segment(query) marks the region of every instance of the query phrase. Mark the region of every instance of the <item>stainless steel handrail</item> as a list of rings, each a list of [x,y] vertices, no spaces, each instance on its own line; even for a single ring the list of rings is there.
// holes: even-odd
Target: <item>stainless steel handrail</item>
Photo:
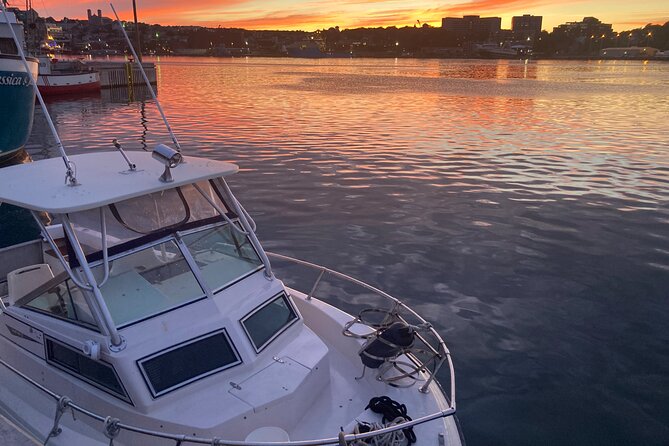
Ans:
[[[271,252],[267,252],[268,256],[274,258],[287,261],[314,269],[320,271],[319,275],[311,289],[308,299],[312,297],[325,272],[349,282],[353,283],[373,292],[378,295],[389,300],[409,312],[421,322],[429,325],[429,330],[439,343],[437,350],[432,346],[421,336],[419,337],[423,343],[433,350],[436,354],[441,351],[440,357],[445,357],[448,363],[450,375],[450,392],[449,407],[456,408],[455,397],[455,373],[450,351],[437,331],[421,316],[400,300],[381,290],[373,286],[345,274],[314,263]],[[441,365],[442,360],[437,366],[420,390],[425,391],[435,376]]]
[[[380,429],[360,434],[347,434],[342,437],[282,442],[252,442],[225,440],[214,438],[205,438],[155,431],[119,422],[115,426],[122,430],[172,441],[178,446],[187,443],[226,446],[316,446],[346,443],[358,440],[363,440],[388,433],[408,428],[441,418],[454,415],[456,411],[455,402],[455,384],[454,369],[450,352],[440,335],[430,325],[429,329],[439,342],[439,347],[443,352],[442,364],[444,358],[448,361],[450,372],[450,398],[448,408],[416,419]],[[407,310],[423,323],[429,323],[418,314],[398,299],[366,283],[342,273],[305,261],[274,253],[267,252],[267,256],[289,261],[323,271],[358,285],[387,299]],[[52,398],[57,402],[61,401],[64,407],[80,413],[102,423],[103,427],[110,418],[91,411],[52,391],[7,363],[4,359],[0,358],[0,364]],[[431,374],[423,388],[430,384],[439,368],[440,363]],[[324,274],[319,274],[318,283]],[[316,285],[311,290],[315,291]]]

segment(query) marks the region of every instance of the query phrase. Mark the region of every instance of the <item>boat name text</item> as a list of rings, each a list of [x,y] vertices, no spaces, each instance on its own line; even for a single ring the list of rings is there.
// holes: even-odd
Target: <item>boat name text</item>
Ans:
[[[23,75],[16,75],[13,73],[10,75],[0,75],[0,85],[11,86],[26,86],[30,85],[30,77]]]

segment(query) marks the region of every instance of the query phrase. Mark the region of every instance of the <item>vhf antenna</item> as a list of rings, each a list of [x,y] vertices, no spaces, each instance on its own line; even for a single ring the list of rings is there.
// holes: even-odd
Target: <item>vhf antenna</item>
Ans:
[[[56,142],[56,146],[62,158],[66,168],[66,184],[70,186],[75,186],[79,184],[76,178],[76,172],[74,164],[70,161],[66,153],[63,145],[48,111],[37,85],[37,80],[33,75],[31,71],[21,44],[10,21],[4,0],[1,0],[0,4],[5,20],[9,28],[22,61],[27,74],[29,76],[31,84],[38,100],[51,132]]]
[[[157,98],[152,86],[148,78],[140,60],[137,55],[129,37],[112,3],[109,3],[124,36],[140,71],[144,79],[146,85],[153,99],[154,100],[172,140],[179,152],[181,151],[180,145],[165,115],[161,105]]]

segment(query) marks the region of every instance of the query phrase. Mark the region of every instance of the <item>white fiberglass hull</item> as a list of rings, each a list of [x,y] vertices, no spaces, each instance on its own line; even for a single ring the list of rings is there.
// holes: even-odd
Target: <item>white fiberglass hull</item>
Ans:
[[[349,425],[357,419],[368,417],[370,412],[365,413],[364,408],[372,397],[386,395],[406,405],[410,416],[414,419],[448,409],[448,401],[437,382],[431,382],[428,393],[419,392],[420,383],[408,388],[397,388],[376,380],[370,371],[363,380],[355,380],[362,368],[357,354],[361,341],[341,335],[342,325],[352,319],[350,315],[317,299],[307,299],[305,294],[290,289],[291,295],[305,321],[305,325],[323,341],[329,350],[325,376],[329,374],[327,385],[315,390],[316,395],[308,407],[300,407],[300,401],[289,401],[282,404],[280,409],[293,411],[295,406],[305,413],[297,423],[291,423],[291,427],[283,426],[292,441],[319,439],[336,437],[341,427]],[[0,364],[0,412],[42,442],[52,429],[56,405],[56,400]],[[230,428],[216,428],[217,415],[214,410],[209,413],[211,420],[189,419],[190,412],[187,406],[172,405],[179,410],[180,424],[170,423],[160,419],[162,414],[137,414],[130,405],[124,411],[120,405],[110,414],[109,408],[79,399],[85,394],[78,389],[82,385],[55,370],[55,380],[71,382],[67,396],[80,406],[97,413],[115,416],[125,423],[157,431],[195,435],[201,438],[219,438],[223,440],[243,441],[246,433],[232,432]],[[104,434],[104,423],[78,413],[74,419],[69,408],[58,422],[63,431],[48,441],[52,446],[91,445],[109,445],[109,440]],[[456,420],[452,415],[414,426],[417,439],[416,446],[458,446],[462,443]],[[43,361],[0,335],[0,359],[23,370],[44,370]],[[115,445],[161,445],[174,444],[170,440],[152,437],[123,430],[114,441]],[[51,379],[43,373],[36,373],[32,378],[46,387],[50,387]],[[278,410],[271,421],[272,425],[281,426],[285,412]],[[188,427],[210,425],[210,429]],[[221,382],[216,385],[225,386],[229,383]]]

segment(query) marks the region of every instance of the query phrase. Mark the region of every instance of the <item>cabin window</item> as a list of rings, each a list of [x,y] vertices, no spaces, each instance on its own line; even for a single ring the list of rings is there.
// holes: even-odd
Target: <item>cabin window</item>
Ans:
[[[111,365],[99,361],[95,361],[72,348],[48,338],[46,339],[47,361],[57,367],[93,385],[126,401],[130,402],[126,392],[121,384],[115,371]]]
[[[46,284],[33,292],[36,297],[31,298],[30,294],[20,300],[28,300],[22,306],[26,308],[44,313],[57,317],[77,322],[90,327],[97,327],[89,307],[81,290],[77,287],[73,285],[70,279],[59,281],[57,280]]]
[[[18,54],[18,51],[15,43],[13,39],[14,38],[0,38],[0,54],[7,54],[14,55]]]
[[[233,229],[230,224],[226,224],[192,233],[183,236],[182,240],[195,260],[207,285],[215,292],[246,276],[250,273],[262,268],[263,264],[255,250],[246,236]]]
[[[198,380],[241,363],[239,356],[232,344],[225,329],[213,334],[206,335],[157,353],[137,362],[154,398]]]
[[[297,315],[285,294],[281,293],[280,295],[249,314],[242,320],[242,324],[253,344],[258,353],[282,332],[298,319]]]
[[[106,304],[116,325],[121,326],[148,318],[201,298],[205,298],[205,294],[174,240],[168,240],[149,247],[109,260],[109,278],[100,289]],[[104,275],[103,265],[98,265],[93,270],[99,284]]]

